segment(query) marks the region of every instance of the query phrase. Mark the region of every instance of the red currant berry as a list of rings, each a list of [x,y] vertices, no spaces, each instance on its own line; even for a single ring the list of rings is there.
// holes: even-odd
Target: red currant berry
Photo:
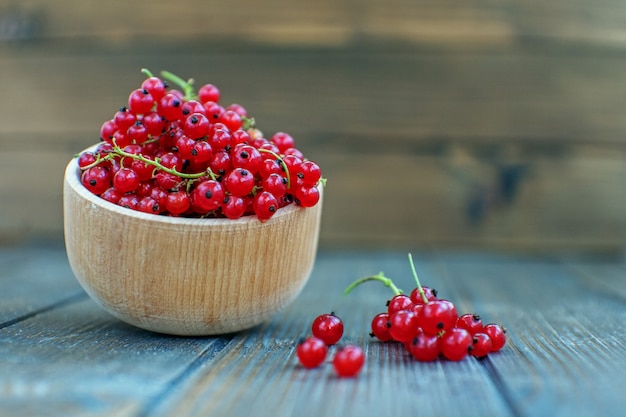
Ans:
[[[154,177],[157,185],[162,188],[166,190],[171,190],[177,188],[182,182],[181,178],[173,174],[163,171],[158,171]]]
[[[204,114],[199,113],[195,112],[186,117],[183,126],[183,130],[184,134],[193,139],[197,139],[202,138],[208,135],[210,130],[210,122]]]
[[[387,306],[388,314],[391,315],[401,310],[411,309],[413,306],[411,299],[407,296],[403,294],[397,294],[392,299],[387,302]]]
[[[145,127],[149,135],[153,136],[157,136],[162,134],[166,127],[166,123],[165,119],[161,115],[154,111],[151,111],[144,115],[141,121]]]
[[[195,142],[192,152],[192,157],[191,159],[194,163],[201,164],[209,162],[213,156],[213,150],[211,146],[208,142],[204,140],[199,141]]]
[[[232,163],[230,155],[224,150],[219,151],[214,153],[209,162],[210,169],[214,172],[220,175],[224,175],[232,169]]]
[[[97,156],[92,152],[87,152],[82,152],[79,156],[77,161],[80,168],[84,168],[90,165],[95,163],[97,159]]]
[[[177,138],[175,143],[175,147],[178,153],[182,158],[187,160],[191,159],[196,155],[194,152],[194,148],[196,144],[195,140],[183,134]]]
[[[288,148],[294,148],[295,142],[291,135],[284,132],[277,132],[270,139],[273,144],[277,146],[281,153],[284,153]]]
[[[261,185],[262,189],[271,193],[278,199],[284,196],[287,192],[287,179],[281,175],[277,173],[272,173],[265,177],[262,181]]]
[[[154,99],[150,93],[145,89],[140,88],[133,91],[129,94],[128,104],[131,111],[136,114],[144,114],[149,112],[152,108],[154,104]]]
[[[333,345],[337,343],[343,335],[344,327],[342,320],[333,313],[328,314],[323,314],[319,316],[313,321],[312,328],[312,335],[324,341],[328,345]]]
[[[433,301],[437,299],[437,290],[424,286],[422,288],[426,297],[428,301]],[[419,291],[419,288],[416,288],[411,292],[410,297],[414,304],[424,304],[423,299]]]
[[[247,110],[241,105],[237,103],[231,103],[224,109],[228,111],[233,111],[238,114],[238,115],[243,117],[247,117]]]
[[[468,355],[470,346],[472,345],[473,339],[469,332],[467,330],[459,328],[452,328],[441,338],[441,352],[446,359],[453,361],[460,361]]]
[[[408,349],[411,355],[416,359],[423,362],[433,361],[437,359],[441,352],[439,336],[431,335],[421,332],[409,343]]]
[[[418,323],[418,318],[413,310],[401,310],[389,315],[389,332],[394,341],[395,340],[401,342],[406,342],[414,338],[417,334],[419,330]]]
[[[469,349],[471,355],[477,358],[482,358],[487,356],[492,350],[492,342],[490,338],[487,334],[478,332],[473,335],[472,344]]]
[[[133,125],[129,127],[126,133],[128,140],[135,144],[141,144],[145,142],[148,138],[148,132],[146,128],[141,121],[137,121]]]
[[[336,373],[340,377],[354,377],[360,372],[365,362],[365,355],[363,349],[357,346],[351,345],[347,345],[337,351],[333,359],[333,367]]]
[[[116,204],[118,203],[122,196],[123,195],[119,191],[112,187],[110,187],[101,194],[100,197],[107,201],[112,202],[110,203]]]
[[[483,332],[489,336],[492,342],[492,352],[498,351],[502,349],[506,343],[506,332],[505,328],[497,324],[488,324],[484,327]]]
[[[170,91],[157,102],[157,112],[167,120],[170,121],[175,121],[179,120],[183,117],[182,108],[183,102],[181,98],[177,95]]]
[[[209,101],[205,103],[204,102],[205,113],[209,119],[213,122],[214,122],[218,121],[222,113],[225,111],[224,108],[217,103],[215,102]]]
[[[118,200],[118,205],[124,207],[134,210],[136,210],[139,203],[139,200],[137,196],[132,194],[121,195],[123,196]]]
[[[211,102],[218,103],[220,98],[220,92],[218,88],[214,85],[210,84],[202,85],[198,91],[198,96],[199,100],[203,103]]]
[[[119,128],[117,125],[114,120],[110,120],[106,121],[102,124],[100,132],[100,136],[101,140],[106,142],[111,143],[114,134]]]
[[[236,196],[242,197],[251,193],[255,185],[255,177],[246,169],[242,168],[238,168],[233,170],[224,177],[223,183],[229,193]]]
[[[259,151],[251,145],[241,144],[236,147],[233,153],[232,160],[233,167],[245,168],[253,174],[256,174],[259,170],[261,166],[263,159]]]
[[[222,206],[222,212],[225,217],[232,219],[237,219],[241,217],[245,214],[248,204],[244,198],[232,195],[225,197]]]
[[[263,191],[255,195],[253,202],[253,209],[255,213],[259,220],[263,221],[267,221],[275,214],[279,207],[278,201],[274,195],[266,191]]]
[[[137,121],[137,116],[126,107],[121,107],[120,110],[115,113],[113,120],[117,129],[122,130],[128,129],[131,126]]]
[[[463,314],[457,319],[456,327],[463,328],[467,330],[472,335],[479,332],[482,332],[484,327],[481,319],[479,315],[475,314]]]
[[[301,163],[296,170],[298,179],[306,186],[315,186],[319,181],[321,177],[321,169],[317,164],[312,161],[306,160]]]
[[[236,112],[232,110],[225,110],[220,116],[219,121],[227,126],[230,131],[236,131],[242,127],[242,120],[240,115]]]
[[[105,168],[101,166],[96,166],[88,169],[83,172],[81,177],[81,181],[84,186],[90,191],[94,194],[99,195],[105,191],[109,188],[111,183],[109,171]]]
[[[375,337],[381,341],[385,342],[393,340],[389,332],[389,313],[380,313],[375,315],[371,323],[371,328],[372,332],[370,334],[371,337]]]
[[[130,192],[135,190],[139,187],[140,179],[136,172],[132,169],[123,167],[114,175],[113,180],[113,185],[115,189],[122,193]]]
[[[177,215],[181,214],[187,211],[190,207],[191,203],[189,194],[187,192],[179,190],[168,193],[165,205],[166,210],[172,214]]]
[[[304,186],[296,187],[294,195],[297,203],[303,207],[312,207],[316,205],[320,200],[320,196],[319,189],[315,186]]]
[[[157,214],[161,211],[158,204],[151,196],[145,196],[139,200],[139,202],[137,206],[137,210],[143,212],[151,214]]]
[[[201,114],[206,116],[206,111],[203,105],[199,101],[195,100],[188,100],[183,103],[182,110],[183,116],[189,116],[192,114],[196,113]]]
[[[322,364],[326,358],[328,347],[323,341],[315,337],[308,337],[297,345],[296,352],[299,361],[302,366],[308,369],[315,368]]]
[[[149,92],[152,97],[156,100],[160,100],[164,96],[166,92],[166,85],[163,80],[157,77],[149,77],[142,82],[141,88]]]
[[[435,300],[423,305],[419,313],[419,324],[425,333],[431,334],[438,334],[443,331],[446,331],[452,328],[456,323],[458,315],[456,309],[452,303],[446,300]]]
[[[206,213],[214,211],[221,206],[225,196],[224,191],[220,183],[214,180],[206,180],[197,185],[193,190],[191,194],[191,199],[192,205],[199,213]]]

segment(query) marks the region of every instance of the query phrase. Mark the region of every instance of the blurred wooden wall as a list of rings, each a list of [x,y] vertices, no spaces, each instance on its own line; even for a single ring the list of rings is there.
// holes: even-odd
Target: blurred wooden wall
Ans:
[[[120,1],[59,0],[52,2],[22,0],[0,4],[0,242],[11,244],[25,240],[62,237],[61,183],[64,167],[73,154],[96,141],[101,123],[123,105],[130,90],[142,82],[141,67],[168,71],[220,86],[225,101],[244,104],[265,132],[289,131],[308,156],[321,164],[328,179],[321,242],[323,247],[424,248],[482,248],[528,251],[623,251],[626,239],[626,8],[617,0],[582,1],[498,0],[287,1]]]

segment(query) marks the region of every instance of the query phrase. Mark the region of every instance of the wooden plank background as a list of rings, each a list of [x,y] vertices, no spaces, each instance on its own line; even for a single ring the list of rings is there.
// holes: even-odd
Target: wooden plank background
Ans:
[[[576,250],[622,252],[626,242],[626,117],[626,9],[617,0],[563,2],[519,1],[350,1],[346,2],[266,1],[185,1],[91,2],[63,0],[53,3],[27,0],[0,7],[0,242],[11,243],[30,239],[59,238],[62,234],[61,180],[64,166],[74,153],[95,142],[99,127],[125,100],[129,92],[141,82],[140,68],[165,69],[221,86],[225,101],[244,103],[266,133],[282,130],[292,133],[305,153],[322,165],[328,180],[321,240],[322,247],[465,247],[531,251]]]

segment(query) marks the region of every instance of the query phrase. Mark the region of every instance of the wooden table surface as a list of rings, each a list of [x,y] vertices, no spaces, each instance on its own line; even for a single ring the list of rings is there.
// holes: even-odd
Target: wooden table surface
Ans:
[[[344,298],[341,291],[354,279],[383,271],[406,290],[413,284],[405,252],[320,252],[310,280],[296,302],[267,323],[248,331],[217,337],[170,337],[133,328],[105,313],[81,290],[70,269],[62,245],[0,248],[0,416],[13,416],[357,416],[623,416],[626,403],[626,262],[622,259],[547,258],[485,253],[414,253],[414,259],[423,284],[437,288],[442,296],[455,302],[460,312],[478,312],[487,321],[500,322],[508,328],[508,345],[482,362],[469,357],[460,362],[418,363],[398,345],[372,341],[368,335],[370,317],[382,310],[391,293],[384,286],[369,282]],[[352,380],[334,376],[330,362],[312,371],[298,366],[294,351],[297,341],[308,334],[314,316],[333,310],[343,318],[346,329],[342,342],[363,345],[367,358],[362,373]]]

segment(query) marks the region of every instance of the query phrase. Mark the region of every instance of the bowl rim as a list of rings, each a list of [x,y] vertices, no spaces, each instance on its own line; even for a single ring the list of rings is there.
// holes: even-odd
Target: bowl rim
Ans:
[[[159,224],[164,224],[198,226],[224,226],[228,225],[237,226],[249,225],[255,222],[261,225],[269,223],[273,220],[307,209],[292,203],[278,209],[274,215],[266,222],[262,222],[254,215],[243,216],[237,219],[221,218],[206,218],[176,217],[157,214],[146,213],[117,205],[102,198],[86,189],[80,181],[80,170],[78,166],[78,158],[74,157],[69,162],[66,167],[64,178],[67,185],[82,198],[97,206],[120,215],[138,219]],[[87,151],[93,151],[101,144],[97,143],[81,151],[77,155]],[[323,187],[318,187],[321,193]]]

